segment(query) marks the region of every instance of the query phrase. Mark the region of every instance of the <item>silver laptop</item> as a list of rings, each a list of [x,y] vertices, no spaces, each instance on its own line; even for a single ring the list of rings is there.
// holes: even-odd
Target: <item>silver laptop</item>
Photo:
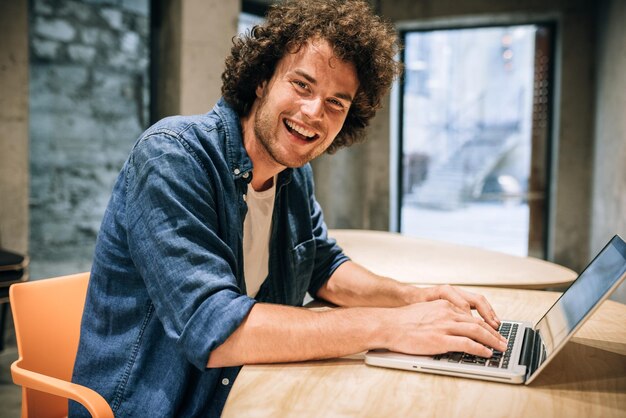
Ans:
[[[619,285],[626,278],[626,243],[616,234],[564,293],[536,324],[512,320],[503,321],[499,332],[510,341],[505,352],[494,351],[494,356],[488,359],[467,354],[456,352],[433,356],[422,356],[408,355],[382,350],[371,350],[366,354],[365,362],[369,365],[487,380],[518,384],[522,383],[529,384],[534,380],[600,305]]]

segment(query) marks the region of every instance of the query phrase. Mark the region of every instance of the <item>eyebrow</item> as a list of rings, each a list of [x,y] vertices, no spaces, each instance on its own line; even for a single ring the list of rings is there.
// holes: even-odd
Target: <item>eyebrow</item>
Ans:
[[[298,69],[297,68],[294,72],[304,78],[310,83],[314,85],[317,85],[317,80],[313,77],[307,73],[302,70]],[[339,92],[334,94],[336,97],[350,102],[350,104],[353,100],[352,96],[346,93]]]

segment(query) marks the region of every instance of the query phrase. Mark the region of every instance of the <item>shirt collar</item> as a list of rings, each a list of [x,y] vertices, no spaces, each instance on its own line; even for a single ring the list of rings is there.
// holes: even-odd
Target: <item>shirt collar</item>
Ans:
[[[225,132],[226,144],[226,158],[232,175],[234,179],[238,179],[242,178],[248,182],[252,179],[252,162],[247,153],[243,144],[241,125],[240,118],[233,108],[221,97],[216,104],[213,110],[220,118]]]
[[[216,104],[214,110],[221,120],[225,131],[226,143],[226,158],[232,175],[234,179],[239,179],[243,178],[248,184],[252,179],[252,172],[253,164],[244,147],[240,119],[236,111],[228,104],[224,98],[220,98]],[[277,187],[277,192],[281,186],[290,183],[293,169],[287,168],[278,174]]]

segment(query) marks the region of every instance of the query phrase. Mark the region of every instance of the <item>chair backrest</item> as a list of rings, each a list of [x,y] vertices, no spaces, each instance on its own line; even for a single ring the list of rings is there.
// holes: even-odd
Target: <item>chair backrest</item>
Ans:
[[[72,373],[80,335],[80,327],[90,273],[82,273],[73,275],[43,280],[39,280],[16,284],[11,287],[10,298],[19,355],[25,368],[67,381],[71,380]],[[67,399],[23,387],[23,411],[27,410],[30,416],[51,416],[57,410],[60,416],[67,414]],[[41,408],[41,415],[36,411]]]

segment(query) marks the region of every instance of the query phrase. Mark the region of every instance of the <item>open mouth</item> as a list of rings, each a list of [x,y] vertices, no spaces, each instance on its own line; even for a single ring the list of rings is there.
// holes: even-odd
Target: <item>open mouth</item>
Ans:
[[[290,133],[302,140],[307,141],[313,141],[317,139],[319,135],[288,120],[284,119],[283,121],[285,126]]]

